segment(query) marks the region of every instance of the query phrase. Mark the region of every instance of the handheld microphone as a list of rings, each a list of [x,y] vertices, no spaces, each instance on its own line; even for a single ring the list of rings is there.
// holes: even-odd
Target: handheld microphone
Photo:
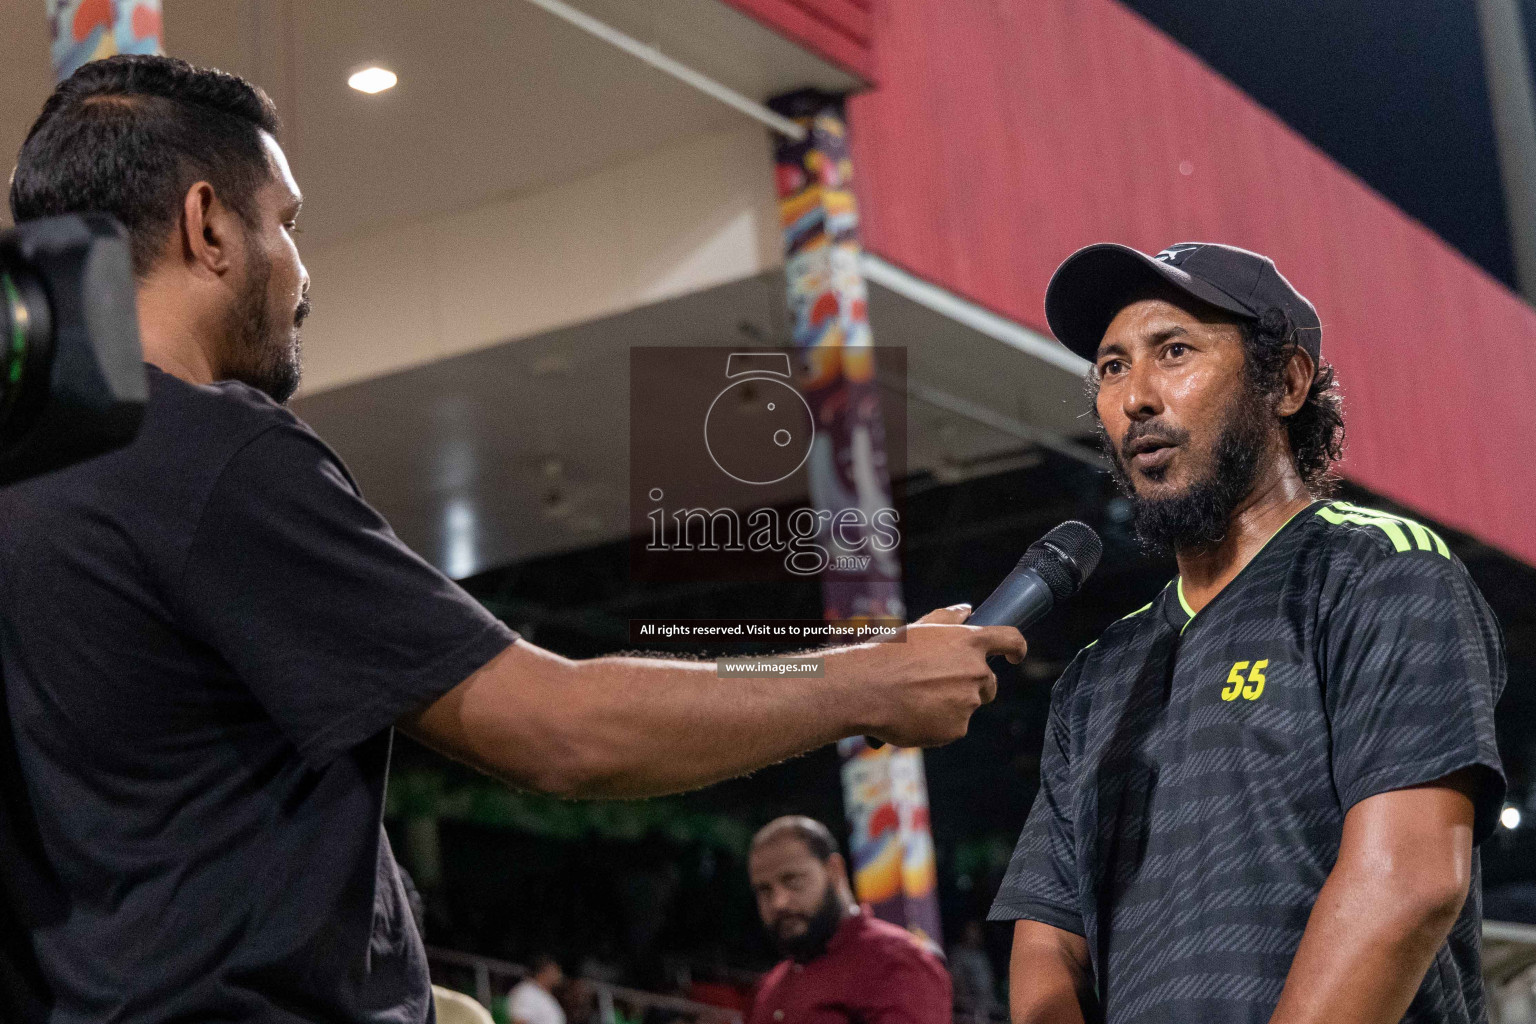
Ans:
[[[1082,522],[1069,520],[1058,525],[1028,548],[1013,570],[965,621],[968,626],[1013,625],[1022,631],[1040,620],[1058,603],[1073,595],[1096,568],[1102,553],[1102,542],[1094,530]],[[884,742],[867,736],[866,744],[877,750]]]
[[[1057,526],[1029,547],[1014,569],[966,620],[966,625],[1012,625],[1022,630],[1043,618],[1058,603],[1074,594],[1095,569],[1102,553],[1102,542],[1092,528],[1078,521],[1067,521]]]

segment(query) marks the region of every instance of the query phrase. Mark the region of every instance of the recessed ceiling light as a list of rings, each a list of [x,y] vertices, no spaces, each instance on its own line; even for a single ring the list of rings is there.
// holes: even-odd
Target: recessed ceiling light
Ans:
[[[353,89],[370,94],[375,94],[389,89],[397,85],[397,76],[389,70],[376,66],[371,66],[356,72],[349,77],[348,83]]]

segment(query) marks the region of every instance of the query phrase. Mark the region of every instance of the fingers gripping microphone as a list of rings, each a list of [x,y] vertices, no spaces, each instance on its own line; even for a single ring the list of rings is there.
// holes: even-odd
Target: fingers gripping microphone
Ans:
[[[977,626],[1008,625],[1024,630],[1048,614],[1056,604],[1073,595],[1096,568],[1102,553],[1102,541],[1092,528],[1078,521],[1067,521],[1058,525],[1029,547],[1014,569],[966,620],[964,624]],[[872,750],[883,746],[883,740],[866,736],[866,742]]]
[[[1093,529],[1079,521],[1067,521],[1057,526],[1029,547],[1012,572],[965,621],[969,626],[1011,625],[1023,630],[1043,618],[1055,605],[1075,593],[1096,568],[1102,552],[1102,542]]]

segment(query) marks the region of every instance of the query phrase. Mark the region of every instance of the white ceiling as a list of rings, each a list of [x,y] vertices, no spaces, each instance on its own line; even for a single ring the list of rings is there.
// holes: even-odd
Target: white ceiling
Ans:
[[[306,196],[305,245],[316,246],[387,223],[462,209],[568,180],[692,135],[742,123],[743,115],[523,0],[437,0],[431,3],[366,0],[164,0],[165,44],[171,54],[244,75],[268,89],[285,121],[284,143]],[[716,0],[576,0],[576,6],[755,99],[804,85],[847,90],[855,80]],[[0,63],[0,150],[13,155],[52,84],[43,0],[0,0],[8,35],[6,60]],[[346,86],[350,71],[376,61],[399,74],[399,86],[373,97]],[[685,188],[689,168],[678,168],[679,188]]]
[[[269,90],[286,122],[284,141],[306,197],[304,248],[312,249],[395,222],[414,220],[548,187],[700,134],[744,123],[742,115],[523,0],[442,0],[432,4],[359,0],[165,0],[166,44],[170,53],[247,76]],[[365,492],[413,547],[455,576],[627,534],[627,351],[635,345],[758,345],[784,342],[783,274],[771,272],[643,308],[304,398],[294,404],[351,466]],[[871,283],[871,315],[878,344],[908,347],[909,357],[909,467],[951,479],[995,468],[1043,437],[1047,446],[1081,433],[1079,378]],[[844,91],[857,82],[715,0],[575,0],[576,6],[755,99],[805,85]],[[0,146],[14,152],[52,85],[42,0],[0,0],[11,46],[0,68]],[[346,87],[349,72],[376,61],[401,76],[397,88],[374,97]],[[703,169],[680,165],[675,178],[680,195]]]
[[[342,456],[367,496],[411,547],[456,578],[521,560],[629,535],[628,473],[629,351],[634,346],[760,346],[786,343],[783,273],[774,271],[609,317],[298,399],[293,408]],[[943,481],[1001,470],[1039,441],[1051,447],[1088,433],[1082,379],[871,282],[870,311],[877,345],[907,348],[908,471],[931,471]]]

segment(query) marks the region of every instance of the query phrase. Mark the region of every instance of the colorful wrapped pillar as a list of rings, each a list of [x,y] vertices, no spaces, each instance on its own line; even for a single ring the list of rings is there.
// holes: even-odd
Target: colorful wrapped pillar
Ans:
[[[869,903],[880,918],[902,925],[937,948],[942,942],[936,887],[936,871],[921,750],[888,746],[872,751],[860,737],[840,742],[845,813],[849,826],[855,890],[860,901]]]
[[[116,54],[162,54],[162,21],[161,0],[45,0],[52,33],[52,58],[57,81],[62,81],[85,63]]]
[[[823,578],[824,616],[833,620],[905,619],[898,552],[862,542],[856,531],[828,528],[842,510],[862,510],[857,522],[873,523],[875,511],[891,507],[891,491],[865,284],[861,272],[857,206],[851,189],[852,169],[841,99],[807,90],[780,97],[769,105],[807,128],[805,140],[777,139],[776,168],[794,343],[806,358],[802,390],[816,419],[816,437],[807,463],[812,504],[830,513],[819,539],[833,556]],[[885,747],[874,751],[856,737],[839,744],[856,893],[882,918],[902,925],[937,945],[941,942],[934,856],[921,751]],[[856,550],[874,555],[867,559],[838,557]]]

